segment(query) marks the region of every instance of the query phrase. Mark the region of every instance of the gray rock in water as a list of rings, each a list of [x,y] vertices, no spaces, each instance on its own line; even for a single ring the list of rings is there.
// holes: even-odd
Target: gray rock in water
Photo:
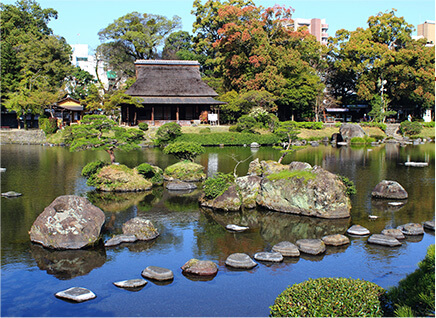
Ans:
[[[275,252],[279,252],[280,253],[284,256],[289,257],[298,257],[300,256],[300,252],[297,246],[294,244],[288,241],[282,241],[273,246],[272,250]]]
[[[397,182],[395,181],[383,180],[378,184],[376,186],[371,193],[372,197],[378,198],[402,200],[402,199],[406,199],[408,198],[408,194],[404,188]]]
[[[144,286],[148,283],[146,280],[142,279],[129,279],[131,280],[127,280],[115,282],[113,284],[118,287],[123,288],[139,288]]]
[[[424,234],[424,230],[422,225],[417,223],[406,223],[408,224],[401,225],[396,228],[400,230],[404,233],[403,234],[412,236],[415,235],[420,235]]]
[[[39,243],[46,247],[60,249],[78,249],[93,244],[100,239],[100,232],[105,219],[105,215],[102,210],[92,204],[85,198],[72,195],[65,195],[57,198],[40,214],[34,222],[30,230],[30,238],[32,242]]]
[[[254,255],[254,259],[258,260],[256,261],[273,262],[282,262],[283,260],[283,256],[281,253],[277,252],[259,252]]]
[[[191,259],[182,266],[181,268],[185,273],[202,276],[212,276],[217,274],[218,268],[216,264],[214,262],[195,259]]]
[[[17,197],[22,195],[23,194],[13,191],[7,191],[9,192],[1,193],[1,196],[6,197]]]
[[[175,277],[172,271],[168,269],[160,267],[154,266],[148,266],[142,271],[141,275],[146,278],[161,281],[171,280]]]
[[[247,230],[250,228],[245,226],[239,226],[234,224],[230,224],[226,226],[226,229],[232,231],[238,232],[242,232]]]
[[[335,246],[339,246],[347,244],[351,243],[350,242],[349,238],[344,235],[340,234],[332,234],[334,235],[329,235],[322,237],[322,241],[327,245]]]
[[[311,170],[313,167],[308,163],[306,162],[294,161],[289,164],[289,169],[292,170]]]
[[[389,207],[390,206],[397,207],[401,206],[405,204],[405,202],[388,202]]]
[[[180,191],[193,190],[197,189],[197,186],[193,183],[186,182],[180,181],[171,181],[173,182],[169,182],[166,186],[167,189],[171,191]]]
[[[123,234],[128,235],[135,235],[138,240],[150,240],[154,239],[159,236],[159,233],[151,221],[140,217],[135,217],[122,225]]]
[[[435,231],[435,221],[426,221],[425,223],[424,221],[423,227],[426,229],[430,230]]]
[[[136,236],[134,235],[117,235],[105,242],[105,247],[110,247],[118,245],[124,243],[132,243],[138,240]]]
[[[296,244],[301,252],[308,254],[315,255],[321,254],[325,252],[326,248],[325,244],[322,240],[318,239],[299,239],[301,240],[297,240]]]
[[[260,146],[257,142],[253,142],[250,144],[250,148],[259,148]]]
[[[403,233],[400,229],[385,229],[383,230],[382,230],[381,234],[387,236],[393,237],[398,240],[403,239],[405,239],[405,235]]]
[[[252,260],[247,254],[241,253],[235,253],[228,256],[225,262],[225,264],[231,267],[237,268],[248,269],[254,268],[258,264]]]
[[[370,233],[370,231],[364,227],[360,225],[352,225],[347,231],[348,234],[355,235],[363,236],[371,234]]]
[[[56,297],[73,301],[77,302],[81,302],[96,298],[96,295],[91,291],[85,288],[79,287],[73,287],[66,290],[62,291],[61,291],[55,294]]]
[[[428,163],[426,162],[405,162],[404,164],[405,166],[416,167],[424,167],[428,166]]]
[[[372,234],[368,239],[368,243],[372,244],[376,244],[380,245],[393,247],[402,245],[401,242],[400,242],[395,238],[394,237],[381,234]]]
[[[0,172],[6,172],[6,168],[0,168]]]
[[[365,133],[363,129],[358,125],[352,124],[342,124],[339,130],[340,135],[341,135],[344,140],[350,140],[354,137],[357,137],[364,138],[366,134]]]

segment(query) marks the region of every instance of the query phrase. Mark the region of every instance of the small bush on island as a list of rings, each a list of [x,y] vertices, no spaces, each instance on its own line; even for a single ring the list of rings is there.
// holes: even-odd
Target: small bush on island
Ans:
[[[421,133],[422,129],[422,125],[418,122],[403,121],[400,125],[401,132],[405,135],[411,136],[412,135],[417,135]]]
[[[295,284],[283,291],[276,299],[274,305],[271,306],[270,317],[361,317],[367,316],[372,317],[378,317],[383,315],[382,304],[381,298],[385,292],[383,288],[373,283],[357,279],[337,278],[318,278]]]
[[[234,176],[230,174],[218,173],[215,175],[205,180],[203,184],[203,188],[205,196],[208,199],[214,199],[221,195],[233,184],[234,180]]]
[[[149,127],[147,123],[142,122],[138,124],[138,128],[143,131],[147,131],[149,128]]]
[[[387,292],[388,303],[390,306],[388,312],[384,313],[390,316],[394,315],[399,316],[415,317],[424,316],[434,316],[435,308],[435,244],[429,246],[427,253],[423,261],[418,264],[418,269],[399,282],[398,286],[392,288]]]
[[[136,169],[140,175],[141,174],[145,179],[149,179],[154,185],[159,185],[163,183],[163,170],[158,167],[153,166],[147,163],[143,163],[136,167]]]
[[[182,160],[186,160],[193,161],[195,157],[205,152],[205,148],[198,143],[194,142],[177,141],[170,144],[165,147],[163,151],[166,154],[170,154],[174,155],[177,159]]]
[[[109,164],[105,162],[100,160],[99,160],[88,163],[82,170],[81,175],[87,178],[89,178],[97,173],[103,167]]]

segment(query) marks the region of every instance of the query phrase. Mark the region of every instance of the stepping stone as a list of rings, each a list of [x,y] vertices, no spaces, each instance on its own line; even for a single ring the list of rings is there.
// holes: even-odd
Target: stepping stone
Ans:
[[[272,250],[275,252],[278,252],[282,254],[283,256],[288,257],[298,257],[300,256],[300,252],[297,246],[294,244],[288,241],[282,241],[273,246]]]
[[[405,162],[404,164],[405,166],[418,167],[424,167],[428,166],[428,163],[426,162]]]
[[[79,287],[73,287],[66,290],[56,293],[55,296],[62,299],[65,299],[77,302],[81,302],[96,298],[96,295],[91,291],[85,288]]]
[[[180,181],[172,181],[174,182],[169,182],[166,186],[167,189],[171,191],[180,191],[193,190],[197,189],[197,186],[193,183],[186,182]]]
[[[1,196],[6,197],[17,197],[23,195],[20,193],[18,193],[14,191],[7,191],[9,192],[1,193]]]
[[[242,232],[248,230],[249,228],[249,227],[234,225],[236,224],[230,224],[226,226],[226,229],[232,231],[238,232]]]
[[[405,202],[388,202],[389,207],[390,206],[394,206],[396,207],[401,206],[405,204]]]
[[[322,240],[318,239],[299,239],[301,240],[297,240],[296,244],[301,252],[303,252],[307,254],[316,255],[324,253],[326,249],[325,243]]]
[[[386,236],[390,236],[396,238],[397,240],[401,239],[405,239],[405,235],[403,233],[400,229],[386,229],[382,230],[381,234]]]
[[[0,172],[6,172],[6,168],[0,168]]]
[[[174,278],[173,272],[170,270],[165,268],[154,266],[149,266],[143,270],[141,274],[143,277],[151,279],[160,281],[171,280]]]
[[[370,233],[370,231],[364,227],[360,225],[352,225],[347,231],[348,234],[362,236],[369,235]]]
[[[334,246],[339,246],[347,244],[351,243],[350,242],[349,238],[344,235],[340,234],[332,234],[334,235],[329,235],[322,237],[322,241],[327,245]]]
[[[127,280],[115,282],[113,284],[118,287],[123,288],[137,288],[145,286],[148,282],[146,280],[142,279],[130,279],[132,280]]]
[[[424,230],[422,225],[417,223],[406,223],[408,224],[401,225],[396,228],[399,229],[406,235],[420,235],[424,234]]]
[[[258,260],[256,261],[273,262],[282,262],[283,260],[283,256],[281,253],[277,252],[259,252],[254,255],[254,259]]]
[[[435,231],[435,221],[426,221],[425,223],[424,221],[423,227],[426,229]]]
[[[228,256],[225,262],[226,265],[230,266],[235,268],[250,269],[258,265],[257,264],[257,263],[252,260],[247,254],[241,253],[235,253]]]
[[[118,245],[122,243],[130,243],[134,242],[138,240],[136,236],[134,235],[117,235],[105,242],[104,246],[106,247],[110,247]]]
[[[381,234],[372,234],[368,239],[368,243],[372,244],[376,244],[386,246],[392,247],[397,246],[399,246],[403,244],[400,242],[395,238],[394,237]]]
[[[203,276],[209,276],[216,275],[218,270],[217,266],[214,262],[195,259],[191,259],[182,266],[181,268],[185,273]]]

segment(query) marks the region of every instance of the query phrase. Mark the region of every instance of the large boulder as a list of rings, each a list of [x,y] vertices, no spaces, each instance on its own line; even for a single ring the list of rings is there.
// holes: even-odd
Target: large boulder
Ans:
[[[140,217],[136,217],[131,219],[122,225],[123,234],[130,236],[134,235],[139,240],[145,240],[143,241],[151,240],[159,236],[159,233],[151,221]]]
[[[166,181],[171,181],[178,180],[188,182],[196,182],[204,180],[206,178],[206,174],[204,172],[204,167],[199,164],[187,161],[182,161],[167,167],[164,172],[163,176]]]
[[[232,211],[236,211],[240,210],[241,206],[241,200],[239,194],[237,190],[236,185],[232,185],[221,195],[212,200],[208,200],[204,195],[199,198],[201,206],[211,208],[215,210]]]
[[[396,181],[382,180],[381,182],[377,184],[371,193],[372,197],[377,198],[401,200],[402,199],[406,199],[408,198],[408,194],[406,190],[397,182]]]
[[[356,137],[364,138],[366,134],[362,128],[358,125],[354,124],[342,124],[340,128],[339,132],[343,139],[344,140],[351,140],[351,138]]]
[[[143,191],[150,190],[153,184],[149,181],[144,178],[136,169],[131,169],[124,165],[109,165],[100,169],[98,173],[92,176],[92,183],[98,191],[115,192],[128,192]]]
[[[246,176],[242,177],[236,179],[235,181],[237,185],[242,199],[242,203],[245,208],[256,208],[256,199],[261,189],[261,182],[262,178],[258,176]]]
[[[256,200],[257,204],[268,209],[281,212],[326,218],[345,218],[350,216],[351,202],[346,193],[346,187],[342,181],[335,175],[327,171],[320,167],[316,166],[311,169],[300,170],[294,169],[288,174],[284,173],[274,173],[262,179],[261,186],[261,190]]]
[[[79,249],[88,245],[94,244],[100,237],[100,232],[105,220],[105,215],[102,210],[92,204],[85,198],[72,195],[65,195],[57,198],[40,214],[34,222],[29,232],[31,241],[41,244],[45,247],[57,249]]]

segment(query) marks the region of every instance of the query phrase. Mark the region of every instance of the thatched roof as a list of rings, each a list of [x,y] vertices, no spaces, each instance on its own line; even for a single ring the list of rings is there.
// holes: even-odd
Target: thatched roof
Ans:
[[[140,98],[144,103],[151,104],[157,103],[162,104],[204,104],[223,104],[212,98],[219,95],[201,79],[198,61],[153,60],[137,60],[135,63],[137,78],[136,82],[126,91],[126,94]]]

